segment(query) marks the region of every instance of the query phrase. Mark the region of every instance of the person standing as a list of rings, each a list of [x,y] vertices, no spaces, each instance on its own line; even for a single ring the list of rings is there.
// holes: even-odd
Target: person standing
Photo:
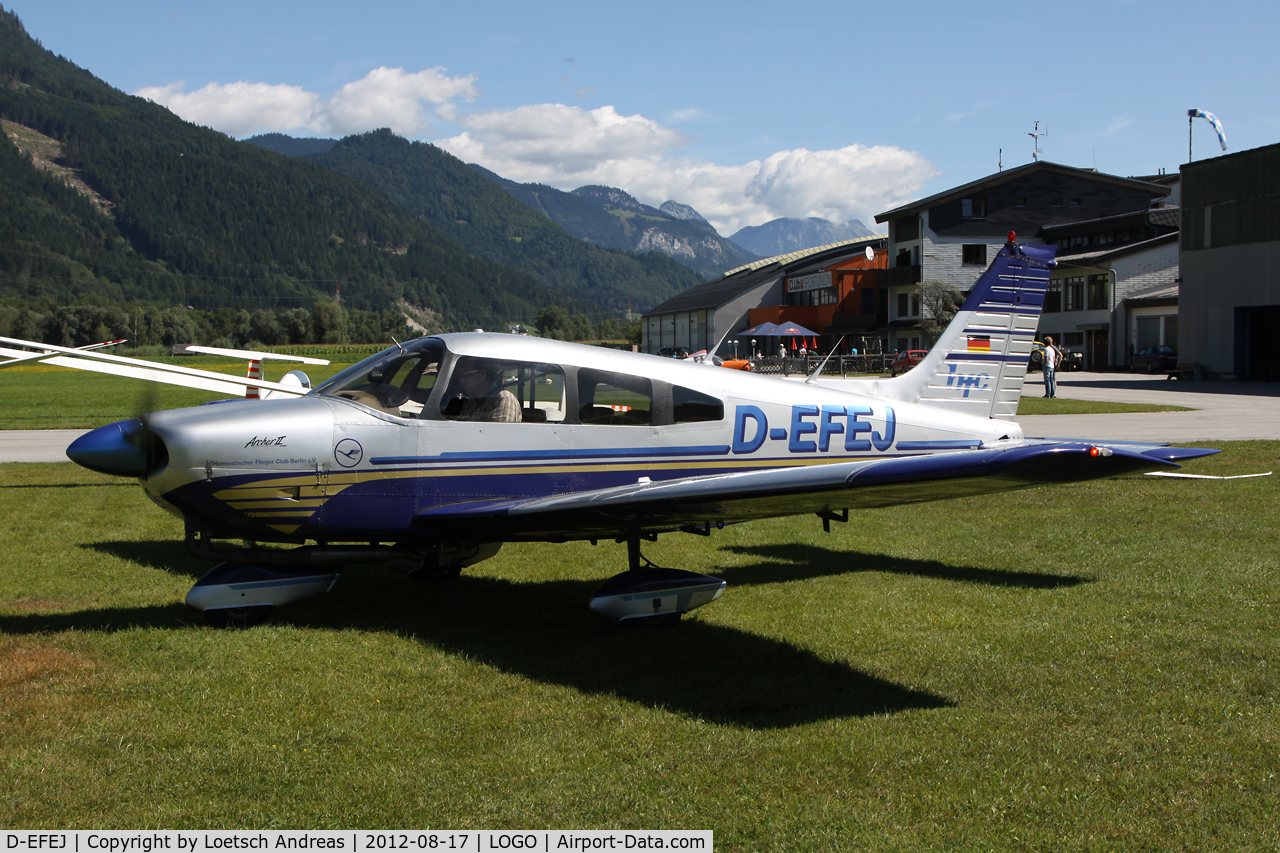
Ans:
[[[1046,398],[1056,398],[1056,373],[1062,359],[1061,351],[1055,346],[1052,336],[1046,336],[1043,354],[1043,362],[1042,366]]]

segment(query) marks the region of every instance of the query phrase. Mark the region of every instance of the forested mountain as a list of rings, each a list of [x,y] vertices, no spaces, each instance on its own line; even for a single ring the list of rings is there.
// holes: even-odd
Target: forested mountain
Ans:
[[[641,203],[623,190],[611,187],[585,186],[568,193],[540,184],[519,184],[473,164],[473,169],[496,183],[516,198],[549,217],[575,236],[607,248],[661,252],[694,269],[702,281],[716,278],[726,271],[754,260],[757,256],[721,236],[691,207],[680,205],[685,216],[677,216]]]
[[[337,144],[338,140],[330,138],[296,138],[280,133],[268,133],[255,136],[242,140],[273,152],[289,156],[302,156],[321,153],[329,150]]]
[[[0,299],[23,310],[33,299],[48,311],[53,304],[127,302],[212,309],[308,306],[341,283],[342,300],[350,307],[383,311],[403,300],[433,310],[447,327],[501,327],[506,321],[531,321],[541,307],[557,303],[572,312],[595,312],[585,300],[494,263],[477,258],[380,193],[319,164],[281,156],[183,121],[161,106],[117,91],[67,60],[49,53],[28,36],[15,14],[0,8],[0,115],[10,130],[44,146],[44,155],[19,149],[7,132],[0,149]],[[74,176],[84,192],[67,184]]]
[[[833,243],[873,236],[874,232],[858,220],[850,220],[842,224],[832,222],[824,218],[811,217],[806,219],[790,218],[776,219],[759,226],[746,226],[731,237],[737,243],[764,257],[770,257]]]
[[[326,152],[307,157],[378,190],[478,257],[530,274],[547,285],[558,285],[617,313],[627,308],[646,309],[700,282],[696,272],[659,252],[631,253],[588,244],[509,194],[453,156],[432,144],[408,141],[385,129],[345,138]]]

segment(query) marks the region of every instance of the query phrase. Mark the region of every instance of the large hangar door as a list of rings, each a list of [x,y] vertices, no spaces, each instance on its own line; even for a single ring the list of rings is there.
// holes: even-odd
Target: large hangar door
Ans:
[[[1280,305],[1237,308],[1235,371],[1239,378],[1250,381],[1280,381]]]

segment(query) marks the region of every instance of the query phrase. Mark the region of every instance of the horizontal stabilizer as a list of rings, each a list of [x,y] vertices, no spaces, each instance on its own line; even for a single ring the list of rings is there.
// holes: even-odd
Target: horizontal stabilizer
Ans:
[[[278,360],[317,365],[330,365],[330,360],[295,355],[275,353],[193,345],[186,345],[186,351],[251,360]]]
[[[0,342],[43,349],[37,356],[42,363],[200,389],[239,396],[243,396],[246,388],[269,389],[288,396],[301,396],[307,390],[293,384],[282,384],[249,377],[239,377],[192,368],[54,345],[0,337]]]

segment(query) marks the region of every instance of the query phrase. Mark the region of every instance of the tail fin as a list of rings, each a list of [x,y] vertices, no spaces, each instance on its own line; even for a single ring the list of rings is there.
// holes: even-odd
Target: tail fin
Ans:
[[[971,290],[963,306],[922,362],[903,376],[878,383],[877,392],[892,398],[998,419],[1013,420],[1017,409],[1056,251],[1056,246],[1023,246],[1008,242]]]

